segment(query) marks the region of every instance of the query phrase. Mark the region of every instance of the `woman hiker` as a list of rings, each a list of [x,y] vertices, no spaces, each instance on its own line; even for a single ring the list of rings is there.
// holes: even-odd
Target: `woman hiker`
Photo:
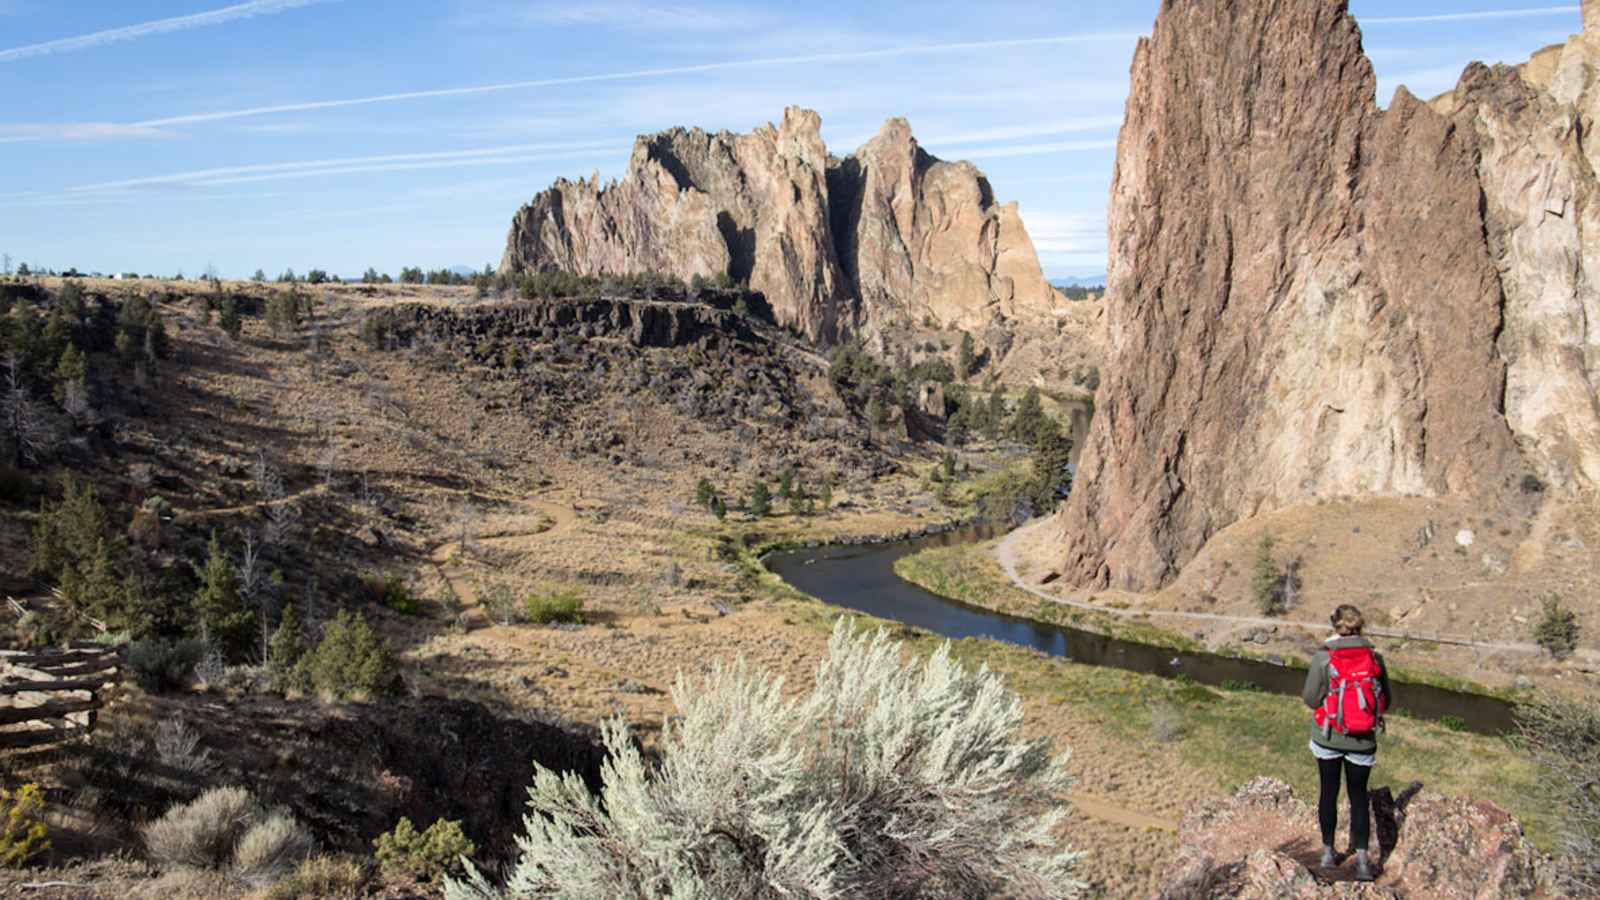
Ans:
[[[1375,876],[1368,854],[1371,815],[1368,794],[1368,778],[1375,761],[1377,738],[1384,728],[1383,713],[1393,704],[1384,659],[1362,635],[1364,619],[1359,609],[1348,604],[1338,606],[1330,618],[1335,632],[1316,655],[1309,669],[1303,693],[1304,702],[1315,711],[1310,748],[1317,761],[1320,775],[1319,818],[1323,848],[1320,863],[1323,868],[1334,868],[1344,858],[1334,849],[1341,772],[1349,791],[1351,846],[1356,856],[1356,880],[1371,881]]]

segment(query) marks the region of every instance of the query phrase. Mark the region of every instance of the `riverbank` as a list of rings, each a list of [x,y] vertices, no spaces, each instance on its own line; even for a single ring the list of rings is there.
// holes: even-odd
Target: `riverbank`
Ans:
[[[1259,626],[1264,643],[1205,640],[1204,630],[1186,634],[1159,623],[1164,611],[1136,609],[1120,598],[1076,601],[1027,584],[1008,563],[1008,541],[1015,541],[1018,531],[1004,537],[965,546],[929,549],[897,560],[895,572],[908,581],[941,596],[971,605],[1054,625],[1064,625],[1117,638],[1180,651],[1205,652],[1241,660],[1260,661],[1303,669],[1326,629],[1270,620],[1240,619]],[[1509,684],[1489,684],[1434,667],[1419,655],[1438,656],[1441,646],[1420,639],[1397,636],[1392,645],[1385,648],[1396,680],[1515,703],[1527,693]],[[1196,614],[1171,613],[1176,617]]]
[[[952,656],[970,666],[987,665],[1024,698],[1029,733],[1051,738],[1058,752],[1071,750],[1071,765],[1084,806],[1066,829],[1079,845],[1095,851],[1085,864],[1112,896],[1144,896],[1154,887],[1154,878],[1173,849],[1172,835],[1162,830],[1124,825],[1100,816],[1096,803],[1132,813],[1148,821],[1175,823],[1199,801],[1228,795],[1258,774],[1283,779],[1304,796],[1316,794],[1316,771],[1306,747],[1308,715],[1299,700],[1255,691],[1213,689],[1189,681],[1079,664],[998,641],[969,639],[951,642]],[[1523,820],[1531,839],[1545,849],[1551,846],[1551,822],[1535,800],[1533,767],[1516,755],[1504,739],[1456,732],[1440,724],[1395,716],[1381,751],[1373,786],[1423,781],[1429,791],[1495,801]],[[841,614],[853,615],[862,625],[888,628],[913,653],[929,655],[945,641],[889,620],[840,611],[810,600],[784,602],[784,619],[823,636]]]

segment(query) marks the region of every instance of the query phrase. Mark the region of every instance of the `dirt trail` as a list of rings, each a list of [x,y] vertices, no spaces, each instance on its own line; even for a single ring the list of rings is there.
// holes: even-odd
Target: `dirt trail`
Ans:
[[[327,486],[321,482],[296,493],[273,500],[264,500],[232,507],[228,507],[192,510],[180,510],[175,513],[175,521],[179,523],[193,522],[244,514],[266,508],[291,504],[301,500],[326,493]]]
[[[1056,595],[1024,582],[1017,570],[1016,544],[1032,526],[1025,526],[1009,533],[994,547],[993,556],[1011,582],[1018,588],[1036,597],[1072,608],[1126,618],[1143,617],[1175,619],[1267,627],[1296,627],[1318,634],[1327,633],[1328,625],[1324,622],[1308,622],[1285,619],[1157,609],[1121,609]],[[1368,628],[1367,633],[1385,638],[1425,641],[1488,650],[1543,655],[1548,651],[1536,644],[1520,642],[1486,642],[1453,635],[1411,632],[1382,628]],[[1582,648],[1574,655],[1589,660],[1600,660],[1600,651]]]

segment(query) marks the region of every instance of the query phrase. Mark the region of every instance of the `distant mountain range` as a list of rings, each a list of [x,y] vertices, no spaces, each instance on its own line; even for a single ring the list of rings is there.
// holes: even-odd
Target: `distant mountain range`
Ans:
[[[1080,288],[1103,287],[1107,282],[1105,274],[1092,272],[1053,277],[1048,280],[1051,285],[1058,288]]]

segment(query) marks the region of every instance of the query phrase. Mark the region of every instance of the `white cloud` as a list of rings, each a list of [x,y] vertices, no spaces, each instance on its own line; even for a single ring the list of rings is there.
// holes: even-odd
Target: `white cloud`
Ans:
[[[1410,16],[1357,16],[1358,23],[1363,26],[1377,25],[1440,23],[1497,20],[1558,15],[1576,15],[1581,13],[1581,7],[1573,5],[1521,9],[1493,10]]]
[[[233,21],[334,1],[330,0],[251,0],[246,2],[206,12],[158,20],[24,46],[0,51],[0,62],[8,62],[56,53],[79,50],[132,40],[148,36],[222,24]]]

